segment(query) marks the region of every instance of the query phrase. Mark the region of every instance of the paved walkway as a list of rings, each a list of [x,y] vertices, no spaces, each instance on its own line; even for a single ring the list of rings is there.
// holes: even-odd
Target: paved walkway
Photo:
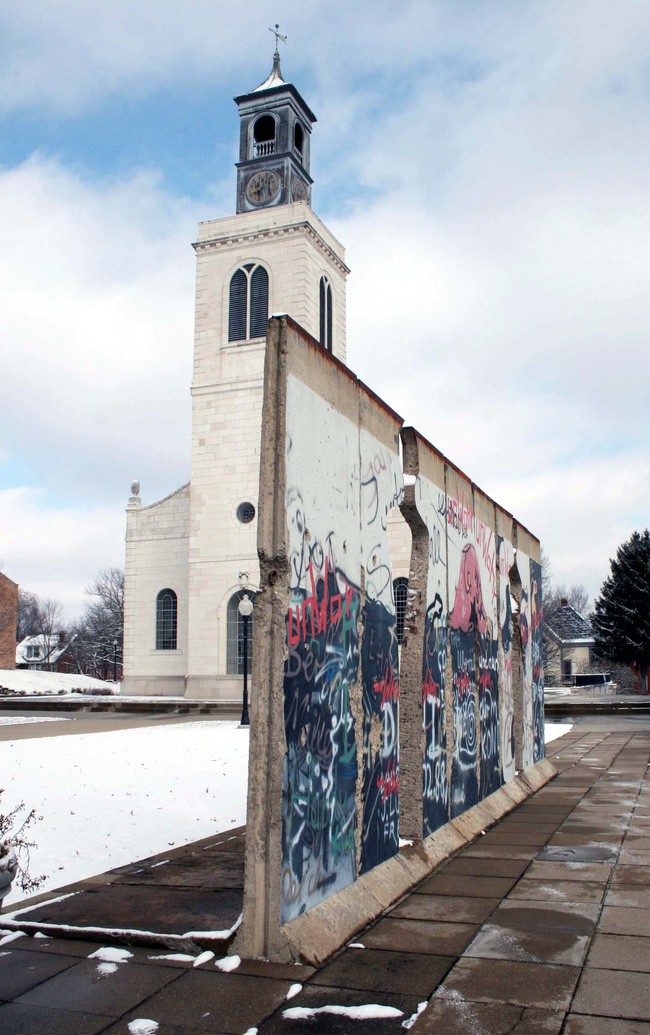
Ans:
[[[641,1035],[650,1029],[650,733],[576,729],[551,745],[550,754],[561,775],[451,859],[321,969],[245,961],[231,974],[216,969],[214,958],[171,959],[163,950],[132,946],[128,960],[121,963],[108,952],[85,940],[15,937],[0,944],[0,1031],[13,1035],[98,1035],[102,1033],[181,1035],[198,1032],[238,1035],[257,1028],[259,1035],[294,1032],[363,1035],[401,1032],[420,1011],[410,1028],[413,1035],[506,1035]],[[388,1008],[386,1017],[352,1017],[348,1009],[372,1004]],[[349,1012],[322,1012],[333,1005]]]

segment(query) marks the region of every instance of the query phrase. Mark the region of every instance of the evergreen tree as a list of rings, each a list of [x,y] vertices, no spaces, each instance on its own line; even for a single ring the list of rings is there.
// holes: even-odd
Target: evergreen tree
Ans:
[[[610,561],[611,574],[604,582],[591,619],[596,641],[596,651],[604,657],[633,666],[640,671],[642,688],[648,691],[648,671],[650,664],[650,533],[647,528],[643,533],[634,532],[629,540],[618,547],[616,559]]]

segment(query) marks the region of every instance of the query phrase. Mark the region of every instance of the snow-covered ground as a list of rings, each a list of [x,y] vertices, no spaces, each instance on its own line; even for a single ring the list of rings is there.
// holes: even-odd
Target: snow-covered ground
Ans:
[[[0,787],[4,788],[0,806],[4,812],[21,800],[43,818],[27,832],[39,847],[32,852],[31,873],[48,875],[40,891],[49,890],[210,835],[245,823],[248,755],[248,730],[239,728],[237,722],[203,721],[82,735],[1,742]],[[17,888],[4,899],[5,906],[25,897]]]
[[[249,733],[235,722],[208,720],[102,733],[1,742],[0,787],[5,788],[0,805],[5,811],[22,800],[42,818],[29,832],[38,847],[32,854],[32,874],[48,874],[42,890],[50,890],[245,823]],[[569,731],[570,724],[546,724],[547,743]],[[5,899],[3,905],[19,902],[25,896],[16,888]]]
[[[7,691],[17,696],[32,695],[59,695],[77,692],[105,694],[119,693],[119,684],[103,681],[89,676],[24,669],[0,669],[0,692]]]

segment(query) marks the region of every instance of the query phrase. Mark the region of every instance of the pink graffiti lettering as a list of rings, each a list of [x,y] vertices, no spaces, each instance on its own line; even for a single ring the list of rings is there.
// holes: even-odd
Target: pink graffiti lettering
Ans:
[[[376,782],[381,794],[381,801],[383,806],[390,795],[399,795],[399,775],[397,774],[395,761],[389,765],[386,775],[382,774],[379,775]]]

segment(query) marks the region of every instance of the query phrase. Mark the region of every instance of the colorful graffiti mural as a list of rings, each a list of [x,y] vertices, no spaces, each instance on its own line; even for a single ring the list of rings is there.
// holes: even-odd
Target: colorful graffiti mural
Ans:
[[[512,644],[513,636],[512,603],[510,587],[510,575],[514,562],[514,551],[511,543],[502,536],[497,536],[499,584],[499,621],[501,632],[501,668],[502,691],[500,711],[500,744],[502,776],[504,781],[513,779],[516,772],[513,681],[513,659]]]
[[[361,663],[363,698],[363,809],[360,870],[364,872],[397,853],[399,846],[399,701],[400,694],[397,629],[387,531],[388,513],[403,499],[403,480],[398,456],[379,444],[363,428],[360,435],[362,470],[360,503],[362,552],[365,581],[365,602],[363,608]]]
[[[530,564],[531,608],[532,701],[533,743],[533,761],[537,762],[544,757],[545,750],[544,743],[544,684],[543,661],[542,626],[543,609],[541,564],[531,559]]]

